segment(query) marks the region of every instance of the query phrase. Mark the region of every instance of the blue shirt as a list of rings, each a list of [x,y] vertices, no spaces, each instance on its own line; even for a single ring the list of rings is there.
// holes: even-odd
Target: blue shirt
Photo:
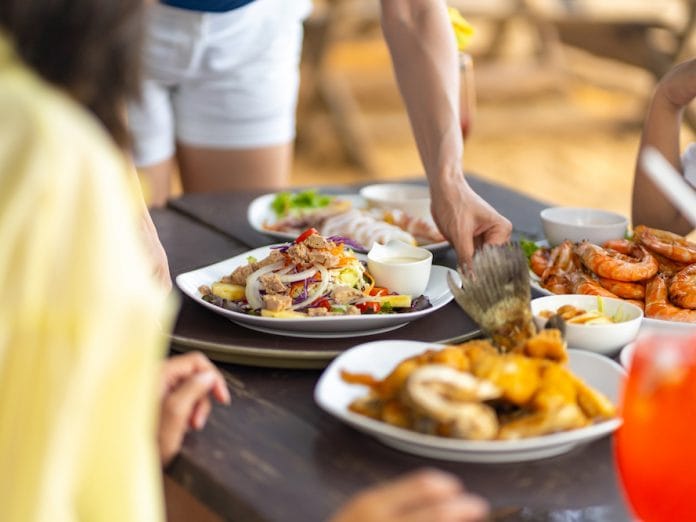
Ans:
[[[161,3],[170,6],[178,8],[203,12],[226,12],[246,5],[252,2],[254,0],[161,0]]]

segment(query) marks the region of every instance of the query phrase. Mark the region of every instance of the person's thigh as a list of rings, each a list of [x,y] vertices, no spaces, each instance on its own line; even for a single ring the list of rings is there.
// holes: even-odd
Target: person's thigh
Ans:
[[[275,190],[287,187],[292,161],[292,142],[273,146],[244,149],[223,149],[198,147],[180,144],[177,148],[177,157],[184,191],[191,192],[262,189]]]
[[[195,77],[181,83],[174,99],[179,165],[185,190],[213,190],[240,187],[280,187],[288,182],[295,129],[295,113],[299,80],[299,63],[302,41],[302,18],[307,12],[299,7],[306,2],[287,2],[283,0],[256,0],[247,7],[220,15],[206,15],[206,33],[201,41]]]

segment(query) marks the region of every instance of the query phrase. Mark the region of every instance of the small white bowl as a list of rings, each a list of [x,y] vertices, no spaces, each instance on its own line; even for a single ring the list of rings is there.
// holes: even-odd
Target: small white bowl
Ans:
[[[630,370],[631,363],[633,358],[636,346],[636,342],[631,342],[622,349],[620,353],[619,359],[621,364],[627,371]]]
[[[360,189],[360,196],[367,202],[369,207],[375,207],[389,209],[398,209],[412,216],[424,219],[432,219],[430,208],[431,201],[428,187],[422,185],[389,183],[368,185]]]
[[[633,341],[638,334],[643,317],[643,311],[637,306],[620,299],[585,295],[551,295],[532,300],[531,307],[535,323],[538,328],[543,328],[547,320],[538,314],[545,310],[554,312],[563,305],[570,305],[588,311],[597,310],[601,299],[604,313],[610,317],[620,313],[623,319],[621,322],[609,324],[597,324],[591,325],[566,323],[566,340],[569,348],[577,348],[607,355],[616,353],[624,346]]]
[[[394,292],[415,297],[422,295],[427,287],[430,276],[433,255],[431,251],[410,245],[397,240],[392,240],[383,245],[376,242],[367,255],[368,270],[375,280],[376,286],[384,287]]]
[[[587,240],[592,243],[600,245],[608,240],[624,238],[628,223],[626,217],[619,214],[598,209],[586,208],[552,207],[541,210],[540,217],[545,235],[550,245],[555,246],[567,239],[576,242]]]

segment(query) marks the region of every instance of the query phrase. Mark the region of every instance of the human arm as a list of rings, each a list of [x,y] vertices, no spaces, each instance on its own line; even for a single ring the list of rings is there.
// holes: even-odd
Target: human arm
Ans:
[[[332,518],[331,522],[444,522],[452,521],[465,522],[483,520],[488,512],[488,505],[483,499],[466,491],[461,483],[455,476],[436,470],[424,469],[401,477],[397,479],[361,492],[356,495]]]
[[[644,124],[640,147],[640,152],[647,146],[655,147],[679,172],[684,172],[680,155],[680,133],[683,111],[696,95],[696,58],[678,65],[665,75],[655,88]],[[641,167],[639,155],[635,171],[632,199],[632,220],[634,226],[642,224],[683,234],[689,233],[693,229],[688,222],[645,174]]]
[[[511,224],[473,191],[466,181],[462,169],[463,142],[459,122],[459,77],[456,46],[444,2],[437,0],[382,0],[382,27],[391,55],[395,73],[430,186],[432,202],[431,210],[438,227],[453,245],[461,262],[469,262],[476,246],[484,243],[502,243],[509,239],[512,228]]]
[[[184,355],[174,356],[164,361],[161,376],[161,407],[158,434],[158,442],[160,457],[163,466],[168,465],[180,449],[183,438],[189,428],[200,430],[204,427],[211,409],[210,395],[221,404],[229,404],[230,396],[221,373],[201,352],[190,352]]]
[[[167,290],[171,290],[172,285],[167,256],[165,251],[161,243],[155,226],[153,222],[142,191],[140,182],[134,165],[129,162],[129,170],[130,180],[137,202],[138,210],[140,215],[139,224],[140,233],[150,260],[155,279]]]

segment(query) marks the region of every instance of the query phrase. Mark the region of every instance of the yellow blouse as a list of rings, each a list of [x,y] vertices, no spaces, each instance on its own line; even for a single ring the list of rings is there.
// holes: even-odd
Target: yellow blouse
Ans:
[[[158,370],[165,343],[160,327],[168,327],[171,310],[164,293],[149,276],[151,270],[137,232],[137,207],[124,160],[101,127],[86,111],[30,72],[14,55],[7,40],[0,33],[0,521],[9,522],[94,520],[105,521],[155,521],[163,518],[160,474],[155,442]]]

